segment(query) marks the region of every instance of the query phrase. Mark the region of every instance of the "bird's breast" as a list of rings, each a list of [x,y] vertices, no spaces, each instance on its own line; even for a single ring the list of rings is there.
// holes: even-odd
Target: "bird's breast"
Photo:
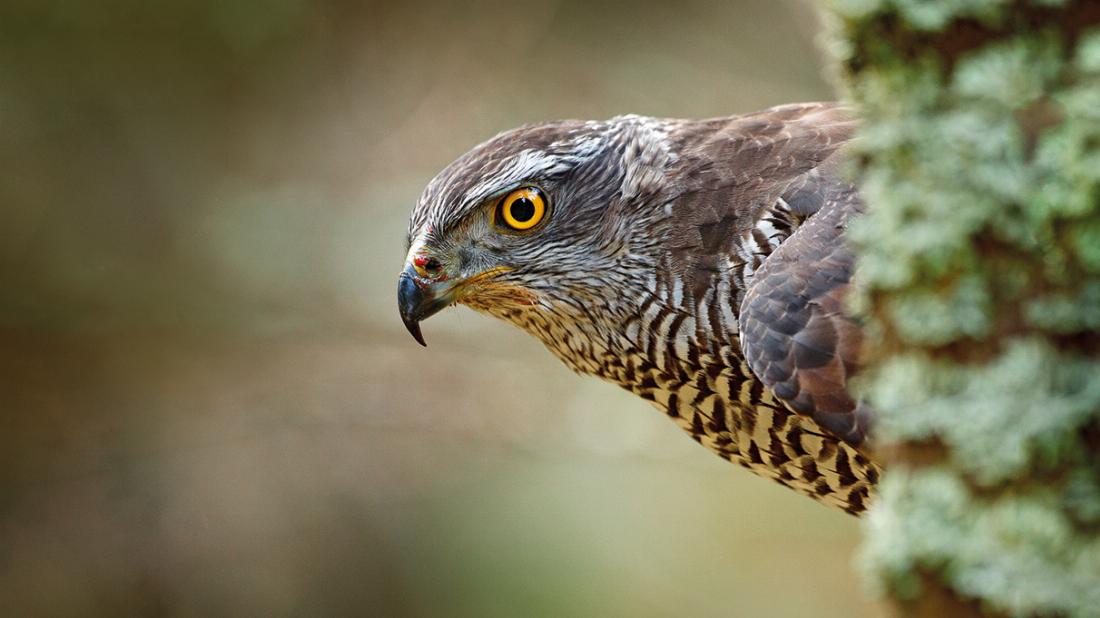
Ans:
[[[696,354],[694,363],[680,362],[660,367],[638,352],[617,357],[606,365],[601,375],[653,403],[695,440],[723,458],[826,504],[857,514],[863,511],[869,503],[878,475],[878,468],[861,453],[817,425],[811,418],[791,412],[755,379],[733,346],[725,346],[716,354]]]

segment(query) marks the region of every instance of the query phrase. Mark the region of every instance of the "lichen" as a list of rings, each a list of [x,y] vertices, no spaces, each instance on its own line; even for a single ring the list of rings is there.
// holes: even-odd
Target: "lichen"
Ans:
[[[920,288],[901,292],[891,297],[885,306],[899,339],[906,342],[930,345],[939,345],[962,338],[980,338],[986,335],[992,326],[989,318],[992,299],[986,287],[987,283],[984,279],[975,275],[966,275],[952,283],[950,292]]]
[[[1100,28],[1083,0],[833,0],[833,46],[844,73],[843,91],[860,109],[864,122],[853,148],[853,174],[869,207],[866,214],[850,226],[849,239],[857,250],[858,288],[849,303],[863,314],[871,366],[861,377],[861,392],[876,410],[875,442],[893,445],[875,507],[868,516],[862,561],[873,584],[898,600],[916,598],[930,575],[962,597],[1012,615],[1100,616],[1100,458],[1088,436],[1100,432],[1100,216]],[[923,448],[936,452],[931,461],[908,458]]]
[[[1084,72],[1100,73],[1100,28],[1096,28],[1081,36],[1080,40],[1077,47],[1075,61],[1078,69]]]
[[[930,2],[923,0],[894,0],[895,7],[908,25],[919,30],[940,30],[952,21],[961,18],[971,18],[990,23],[999,23],[1002,17],[1002,9],[1011,0],[944,0],[936,2]]]
[[[880,413],[876,430],[878,438],[887,442],[937,439],[948,447],[950,462],[978,485],[989,486],[1001,483],[1040,467],[1050,469],[1081,457],[1080,430],[1095,418],[1100,406],[1100,361],[1072,356],[1061,352],[1038,337],[1007,342],[1005,352],[988,365],[971,365],[937,360],[927,353],[910,353],[883,360],[865,394]]]
[[[1020,37],[1004,42],[990,45],[972,53],[961,59],[955,69],[951,89],[954,95],[981,103],[987,103],[1014,109],[1019,109],[1031,103],[1048,92],[1048,85],[1058,77],[1061,66],[1060,44],[1055,36]]]
[[[973,497],[965,480],[945,469],[922,470],[900,470],[884,478],[880,486],[880,506],[869,513],[864,525],[867,541],[860,556],[860,564],[877,590],[910,601],[922,592],[921,574],[937,574],[964,598],[982,599],[990,606],[1013,615],[1039,615],[1100,616],[1100,591],[1095,582],[1100,569],[1100,539],[1083,539],[1077,531],[1077,522],[1060,509],[1049,508],[1070,499],[1070,487],[1045,488],[1031,493],[1000,496],[992,500]]]

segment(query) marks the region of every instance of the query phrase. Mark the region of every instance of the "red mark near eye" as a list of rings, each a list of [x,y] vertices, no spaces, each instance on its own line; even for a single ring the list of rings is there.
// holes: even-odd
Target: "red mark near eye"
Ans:
[[[415,267],[420,268],[425,267],[428,262],[428,258],[423,255],[415,255],[413,261]]]

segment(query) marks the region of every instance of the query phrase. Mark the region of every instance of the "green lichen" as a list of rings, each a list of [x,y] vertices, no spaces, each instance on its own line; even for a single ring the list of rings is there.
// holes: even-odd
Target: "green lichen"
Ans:
[[[1093,526],[1100,524],[1100,465],[1095,462],[1090,466],[1083,466],[1072,471],[1066,482],[1063,497],[1064,502],[1067,512],[1078,521],[1086,525]]]
[[[907,24],[917,30],[940,30],[953,21],[962,18],[970,18],[991,24],[999,24],[1003,16],[1003,9],[1012,0],[944,0],[938,1],[916,0],[895,0],[894,5]]]
[[[834,14],[849,20],[857,20],[864,19],[887,7],[891,3],[886,0],[835,0],[831,8]]]
[[[1075,254],[1075,258],[1084,270],[1093,274],[1100,274],[1100,220],[1094,219],[1086,221],[1082,221],[1067,233],[1069,242]]]
[[[1058,77],[1061,66],[1061,45],[1055,36],[1010,39],[1006,42],[988,46],[966,56],[956,66],[951,91],[957,96],[979,103],[990,103],[1013,109],[1023,108],[1048,92],[1048,85]]]
[[[1082,36],[1077,48],[1075,61],[1078,69],[1083,72],[1100,73],[1100,27],[1090,31]]]
[[[880,413],[876,430],[880,439],[890,442],[907,440],[924,441],[936,439],[948,447],[951,463],[975,482],[987,486],[1001,483],[1040,467],[1050,469],[1081,457],[1080,429],[1095,418],[1100,407],[1100,361],[1066,355],[1038,338],[1009,341],[1004,353],[991,363],[977,366],[953,364],[935,360],[929,354],[911,353],[886,360],[875,371],[865,394]]]
[[[1087,119],[1080,116],[1096,112],[1092,105],[1100,109],[1100,92],[1091,92],[1087,95],[1071,92],[1060,98],[1067,117],[1061,126],[1049,130],[1039,142],[1034,159],[1037,180],[1029,197],[1029,213],[1033,219],[1050,219],[1056,217],[1086,218],[1096,212],[1100,185],[1100,152],[1096,151],[1095,144],[1100,138],[1100,119]]]
[[[1093,343],[1100,332],[1100,29],[1059,17],[1058,10],[1080,11],[1080,1],[1054,0],[834,0],[834,46],[846,71],[844,90],[865,119],[852,153],[868,212],[850,227],[849,237],[859,253],[857,276],[861,285],[849,304],[865,313],[867,340],[877,362],[862,377],[863,393],[877,411],[876,439],[881,443],[943,447],[937,462],[912,468],[903,448],[887,465],[878,502],[868,518],[863,563],[879,588],[899,600],[920,596],[925,577],[935,577],[960,595],[1011,615],[1100,616],[1100,462],[1087,436],[1100,430],[1100,349]]]
[[[1089,280],[1082,284],[1079,290],[1072,292],[1058,292],[1045,295],[1032,299],[1024,304],[1024,314],[1029,323],[1038,328],[1054,333],[1065,334],[1084,331],[1100,331],[1100,280]]]
[[[928,290],[924,289],[908,290],[895,295],[886,302],[886,310],[896,330],[897,336],[905,342],[932,345],[938,345],[965,338],[979,339],[987,334],[992,326],[990,319],[992,298],[987,289],[985,279],[974,275],[967,275],[951,284],[951,291],[945,294],[942,290]]]
[[[1076,490],[1067,486],[1045,488],[1026,495],[1005,495],[991,500],[973,497],[965,480],[947,470],[930,469],[926,470],[901,470],[883,479],[880,488],[880,507],[869,513],[864,526],[868,540],[859,559],[875,588],[904,600],[913,599],[922,592],[921,574],[937,574],[963,597],[981,599],[991,608],[1015,615],[1059,615],[1084,617],[1100,615],[1100,589],[1095,586],[1100,567],[1100,539],[1081,540],[1076,521],[1060,509],[1052,509],[1049,505],[1065,503]]]

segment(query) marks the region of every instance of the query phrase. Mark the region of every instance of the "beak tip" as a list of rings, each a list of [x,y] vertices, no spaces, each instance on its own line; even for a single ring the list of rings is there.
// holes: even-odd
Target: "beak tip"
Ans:
[[[428,347],[422,335],[419,322],[415,320],[408,320],[403,322],[407,330],[420,345],[424,347]]]

